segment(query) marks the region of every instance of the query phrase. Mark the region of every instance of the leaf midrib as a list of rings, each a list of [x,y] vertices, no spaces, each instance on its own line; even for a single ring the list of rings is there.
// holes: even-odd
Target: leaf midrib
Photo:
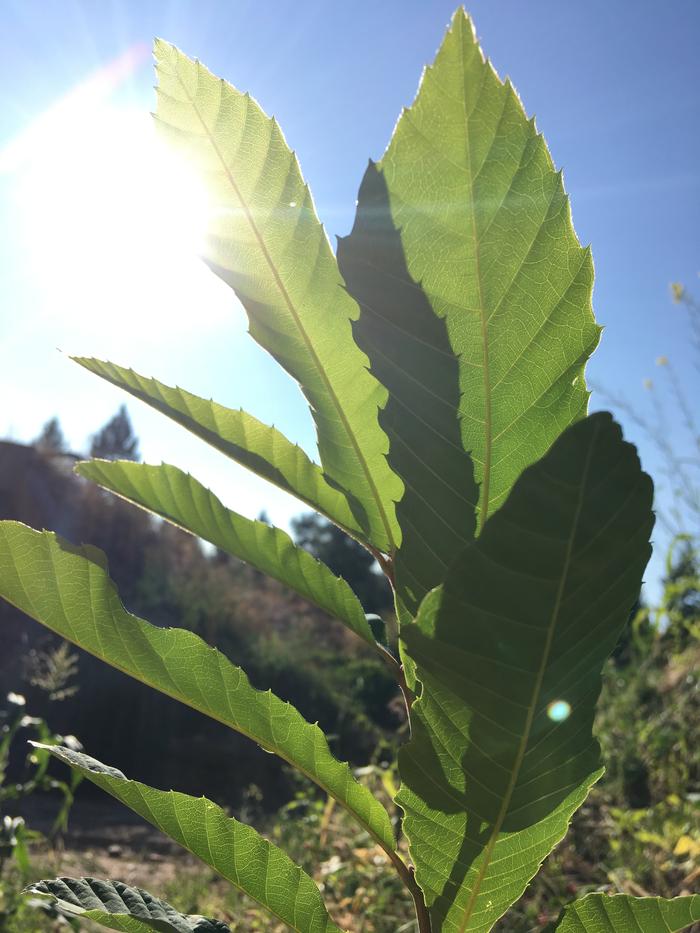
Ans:
[[[473,241],[474,257],[478,299],[477,303],[480,320],[483,365],[482,370],[484,393],[484,423],[485,445],[481,493],[480,520],[482,529],[488,517],[489,511],[490,480],[492,453],[492,407],[489,362],[489,345],[488,322],[484,305],[482,279],[480,261],[480,248],[476,224],[474,190],[474,180],[472,176],[472,164],[471,141],[469,127],[471,115],[467,108],[465,44],[463,40],[462,32],[466,20],[464,15],[459,17],[460,27],[458,40],[461,60],[462,84],[462,105],[464,113],[465,133],[466,172],[469,202],[471,206],[471,236]]]
[[[529,741],[536,710],[549,659],[573,552],[573,547],[578,529],[591,462],[599,430],[597,425],[587,452],[582,473],[577,503],[568,542],[561,576],[548,628],[541,662],[531,696],[525,724],[513,767],[511,778],[485,850],[480,869],[469,896],[459,929],[459,933],[467,933],[467,925],[473,913],[483,880],[489,865],[512,799]]]
[[[359,444],[331,382],[307,332],[296,308],[269,252],[261,233],[226,161],[196,103],[182,80],[176,65],[175,76],[206,135],[241,206],[278,289],[299,331],[336,410],[364,474],[376,504],[383,527],[392,553],[397,549],[390,523],[373,477]]]

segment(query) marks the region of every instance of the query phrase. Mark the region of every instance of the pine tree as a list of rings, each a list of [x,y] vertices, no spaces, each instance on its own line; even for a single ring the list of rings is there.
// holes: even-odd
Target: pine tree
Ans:
[[[291,524],[296,543],[327,565],[333,572],[346,580],[369,612],[380,612],[390,607],[392,603],[391,593],[385,578],[375,571],[373,558],[363,547],[332,523],[314,513],[308,513],[292,520]]]
[[[122,405],[115,416],[105,424],[103,428],[93,435],[90,450],[90,456],[95,458],[112,460],[123,459],[136,461],[140,459],[140,454],[138,448],[138,438],[135,436],[126,406]]]
[[[45,423],[38,437],[34,440],[33,445],[42,453],[54,454],[67,452],[68,447],[59,422],[58,418],[54,416]]]

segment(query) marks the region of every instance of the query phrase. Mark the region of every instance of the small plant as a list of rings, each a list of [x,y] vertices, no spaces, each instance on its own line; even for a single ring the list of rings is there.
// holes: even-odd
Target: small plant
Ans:
[[[243,733],[299,770],[356,820],[383,853],[413,903],[419,933],[488,931],[523,892],[602,773],[599,747],[591,732],[603,665],[628,620],[650,552],[652,484],[609,414],[588,415],[584,367],[600,336],[591,310],[592,260],[575,236],[562,178],[509,81],[502,82],[481,53],[468,17],[458,10],[412,106],[402,113],[384,157],[368,167],[360,189],[355,226],[333,254],[296,161],[279,128],[253,100],[161,40],[154,46],[159,80],[157,123],[163,134],[200,168],[212,201],[206,261],[234,290],[248,312],[251,334],[300,383],[317,426],[320,467],[277,431],[252,417],[106,362],[80,357],[77,362],[164,413],[238,462],[302,500],[369,550],[391,583],[399,627],[395,643],[365,611],[349,586],[277,528],[234,514],[197,481],[173,466],[95,460],[77,465],[79,474],[190,531],[285,583],[345,624],[385,660],[403,693],[412,731],[399,756],[398,816],[334,758],[323,732],[271,693],[253,689],[244,673],[191,632],[154,627],[124,610],[100,552],[6,521],[0,530],[0,591],[6,599],[63,637],[146,683]],[[338,932],[316,884],[284,851],[207,800],[150,788],[68,747],[50,751],[177,841],[299,933]],[[222,922],[184,915],[142,891],[95,879],[60,879],[32,887],[67,910],[121,930],[215,931]],[[593,893],[568,905],[553,927],[558,931],[679,930],[700,917],[700,898],[636,898]]]
[[[48,773],[51,757],[49,752],[52,746],[61,746],[77,751],[82,748],[75,737],[53,734],[44,719],[27,715],[25,697],[13,692],[7,695],[5,708],[0,709],[0,930],[3,930],[20,906],[18,897],[11,885],[6,883],[6,867],[13,863],[24,885],[27,881],[31,868],[28,843],[41,838],[41,834],[27,826],[25,819],[15,811],[27,799],[38,793],[51,792],[60,796],[50,836],[65,830],[75,791],[82,779],[80,772],[74,771],[69,782],[60,781]],[[25,768],[19,779],[8,780],[10,752],[18,736],[28,733],[40,741],[26,757]]]

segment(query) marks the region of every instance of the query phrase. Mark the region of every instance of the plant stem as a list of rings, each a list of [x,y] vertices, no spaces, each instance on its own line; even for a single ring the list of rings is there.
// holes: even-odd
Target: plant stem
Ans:
[[[394,656],[388,649],[378,642],[377,642],[375,648],[382,659],[387,665],[400,686],[401,676],[401,665]]]
[[[422,891],[416,881],[413,867],[409,867],[409,873],[411,881],[409,888],[414,904],[418,926],[419,933],[431,933],[431,921]]]
[[[394,591],[395,588],[395,579],[392,558],[385,555],[375,548],[370,548],[370,550],[385,575],[388,579]]]
[[[397,854],[396,859],[392,859],[400,877],[412,897],[418,926],[418,933],[431,933],[431,921],[422,891],[415,878],[415,872],[413,866],[407,866]],[[394,656],[381,645],[377,645],[378,650],[396,677],[404,699],[410,735],[412,705],[415,699],[415,694],[408,686],[403,665],[398,662]],[[395,593],[395,580],[393,560],[372,547],[372,553],[389,581]]]
[[[391,853],[390,857],[404,885],[408,890],[413,900],[418,926],[419,933],[431,933],[431,923],[429,915],[422,891],[415,878],[415,874],[413,866],[407,866],[401,857],[396,853]]]

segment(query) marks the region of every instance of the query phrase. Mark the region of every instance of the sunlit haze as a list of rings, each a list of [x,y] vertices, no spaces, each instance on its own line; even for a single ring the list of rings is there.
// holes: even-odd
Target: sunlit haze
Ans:
[[[149,113],[103,104],[76,106],[63,112],[60,136],[50,122],[34,136],[30,156],[18,171],[15,191],[22,251],[37,273],[40,315],[61,319],[63,328],[95,343],[100,353],[127,350],[135,329],[147,341],[167,329],[184,337],[195,329],[216,324],[225,310],[217,301],[202,301],[212,276],[198,259],[207,216],[206,194],[187,165],[177,160],[157,138]]]

